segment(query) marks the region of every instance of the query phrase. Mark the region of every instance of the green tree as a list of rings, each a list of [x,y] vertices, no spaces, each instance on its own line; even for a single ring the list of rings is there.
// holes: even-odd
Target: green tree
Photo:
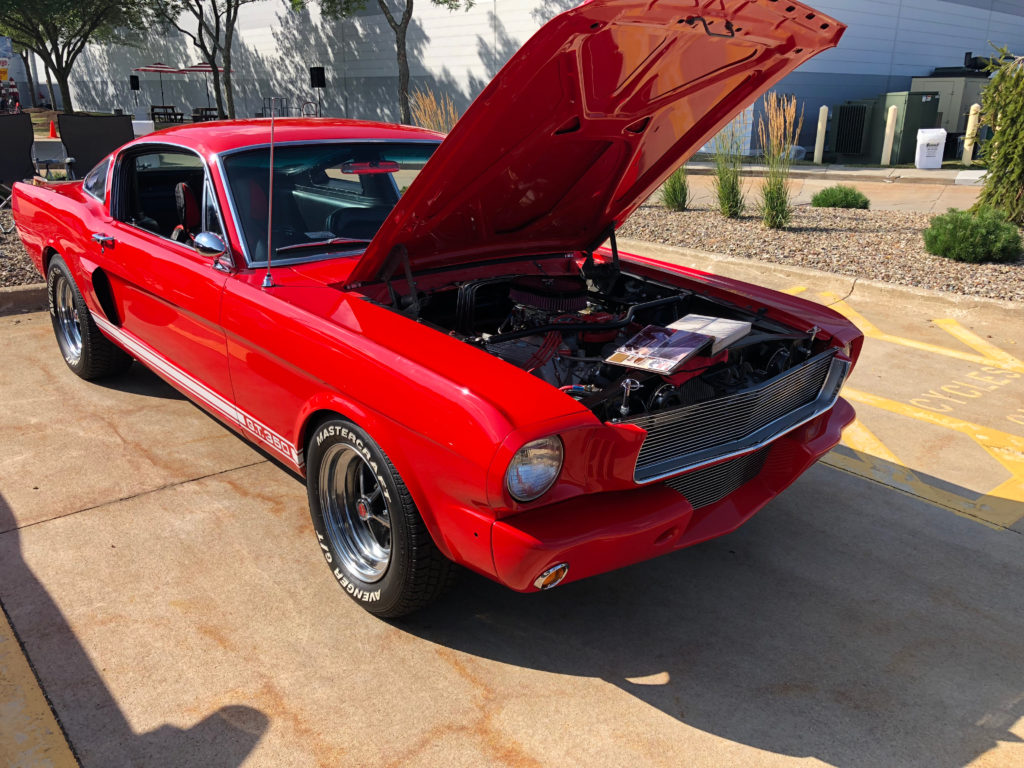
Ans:
[[[1005,47],[998,50],[997,70],[982,94],[982,121],[993,128],[992,138],[984,145],[983,154],[988,169],[978,206],[992,206],[1005,213],[1008,219],[1018,225],[1024,225],[1024,153],[1020,150],[1024,145],[1024,58],[1014,58]]]
[[[232,79],[232,50],[238,17],[241,7],[261,0],[148,0],[149,13],[162,25],[172,27],[189,39],[200,52],[205,63],[212,68],[211,74],[218,113],[220,117],[226,116],[232,119],[236,118]]]
[[[409,26],[413,17],[415,0],[375,0],[395,36],[398,71],[398,94],[402,124],[411,124],[412,120],[410,97],[410,72],[407,48],[407,35]],[[319,0],[323,15],[336,18],[350,15],[354,12],[365,8],[367,0]],[[476,0],[430,0],[434,5],[443,6],[453,11],[460,9],[469,10],[474,4]],[[291,0],[292,7],[297,9],[306,5],[306,0]]]
[[[142,18],[140,0],[0,0],[0,34],[10,37],[15,45],[28,49],[40,57],[47,71],[56,78],[64,110],[68,112],[74,111],[69,85],[71,73],[75,62],[88,43],[117,39],[120,29],[141,25]]]

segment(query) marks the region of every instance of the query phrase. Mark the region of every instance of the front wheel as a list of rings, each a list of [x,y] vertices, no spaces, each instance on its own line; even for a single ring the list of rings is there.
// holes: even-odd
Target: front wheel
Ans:
[[[323,422],[312,435],[308,450],[307,491],[313,525],[324,557],[341,587],[360,605],[377,616],[392,618],[407,614],[432,602],[444,591],[454,574],[454,565],[436,548],[406,487],[391,462],[364,430],[349,421],[338,418]]]

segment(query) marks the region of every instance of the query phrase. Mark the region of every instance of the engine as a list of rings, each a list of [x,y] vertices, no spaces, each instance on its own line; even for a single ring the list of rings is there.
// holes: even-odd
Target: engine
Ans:
[[[782,373],[813,355],[816,332],[792,329],[708,297],[617,271],[610,279],[592,279],[581,274],[512,276],[475,280],[460,284],[447,296],[435,293],[423,311],[424,318],[583,402],[604,420],[632,418],[648,413],[697,403],[748,388]],[[648,325],[667,326],[688,314],[696,313],[751,322],[751,333],[716,354],[702,353],[667,376],[608,363],[606,359]]]

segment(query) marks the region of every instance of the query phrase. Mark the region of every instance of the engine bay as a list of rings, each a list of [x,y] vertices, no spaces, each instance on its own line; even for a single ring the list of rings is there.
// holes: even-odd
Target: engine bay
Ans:
[[[627,420],[655,412],[686,406],[748,389],[782,374],[803,363],[826,346],[817,337],[818,329],[792,328],[724,301],[620,269],[617,263],[595,263],[592,259],[561,274],[523,272],[458,281],[419,295],[415,310],[418,318],[541,379],[589,407],[602,421]],[[751,331],[715,354],[706,350],[667,376],[610,363],[606,359],[647,326],[667,326],[690,314],[750,322]]]

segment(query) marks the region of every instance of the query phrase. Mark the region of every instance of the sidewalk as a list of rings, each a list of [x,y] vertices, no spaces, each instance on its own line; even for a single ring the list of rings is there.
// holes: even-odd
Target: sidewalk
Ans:
[[[839,183],[855,187],[869,198],[872,210],[889,210],[928,213],[942,213],[951,208],[967,209],[974,205],[983,188],[979,185],[962,185],[940,180],[936,183],[901,183],[884,180],[881,175],[866,173],[853,179],[807,173],[799,174],[794,172],[789,182],[794,204],[800,206],[810,205],[812,197],[821,190]],[[687,177],[693,198],[692,204],[699,207],[715,207],[714,179],[712,175],[694,174]],[[755,197],[763,181],[761,177],[746,175],[743,182],[748,198]],[[951,178],[951,172],[942,171],[947,177]]]
[[[836,182],[850,181],[977,186],[981,186],[986,172],[982,169],[946,168],[935,170],[919,170],[915,168],[882,167],[878,166],[866,167],[837,164],[819,165],[794,165],[791,169],[791,177],[795,179],[821,179]],[[686,164],[687,173],[694,175],[714,175],[715,164],[709,161],[691,161]],[[744,164],[742,170],[744,176],[756,177],[766,175],[767,166],[760,164]]]

